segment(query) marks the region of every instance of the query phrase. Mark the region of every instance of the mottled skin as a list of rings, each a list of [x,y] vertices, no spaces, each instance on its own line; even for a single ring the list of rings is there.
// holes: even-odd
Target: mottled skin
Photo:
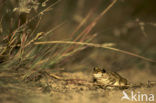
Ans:
[[[104,69],[97,67],[96,66],[93,70],[93,81],[102,85],[106,85],[107,87],[107,85],[116,86],[123,86],[127,85],[127,80],[119,75],[118,73],[114,72],[108,72]]]

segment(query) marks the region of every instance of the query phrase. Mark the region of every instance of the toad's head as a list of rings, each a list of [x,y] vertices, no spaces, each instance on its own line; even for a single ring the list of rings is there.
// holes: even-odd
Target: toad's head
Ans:
[[[105,72],[106,74],[106,70],[102,68],[98,67],[94,67],[93,70],[93,76],[94,78],[98,78],[101,77]]]

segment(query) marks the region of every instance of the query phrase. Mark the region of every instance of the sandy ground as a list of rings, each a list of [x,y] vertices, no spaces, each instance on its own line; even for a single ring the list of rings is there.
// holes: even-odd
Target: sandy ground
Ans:
[[[146,87],[136,88],[132,88],[121,90],[120,89],[110,90],[105,89],[94,86],[82,85],[81,83],[84,82],[82,83],[86,82],[81,80],[85,80],[90,81],[91,76],[90,73],[84,73],[80,72],[70,73],[66,72],[59,75],[67,79],[74,79],[74,82],[73,80],[71,81],[65,82],[61,80],[57,80],[53,78],[48,78],[45,81],[45,77],[41,78],[38,82],[38,80],[34,82],[33,80],[29,78],[29,82],[26,83],[19,80],[20,79],[16,77],[14,78],[10,78],[9,76],[5,77],[1,75],[0,77],[1,81],[0,94],[0,103],[55,103],[106,103],[135,103],[136,101],[123,100],[123,102],[121,99],[123,95],[123,91],[124,91],[129,95],[131,95],[132,90],[137,96],[143,94],[148,94],[146,95],[152,94],[156,95],[156,86],[152,86],[147,88]],[[148,80],[154,81],[156,76],[151,73],[150,71],[146,70],[141,70],[141,71],[136,69],[135,71],[130,70],[129,72],[125,71],[118,72],[120,73],[120,74],[129,80],[129,82],[138,84],[142,83],[146,84]],[[147,103],[146,101],[138,101],[138,103]],[[148,103],[154,103],[156,102],[149,102],[148,100]],[[80,84],[78,81],[81,81]]]

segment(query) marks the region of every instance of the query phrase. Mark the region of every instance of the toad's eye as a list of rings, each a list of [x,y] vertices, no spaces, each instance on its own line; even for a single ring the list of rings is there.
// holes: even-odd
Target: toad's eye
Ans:
[[[106,70],[104,69],[102,69],[102,73],[106,73]]]
[[[95,68],[94,66],[93,71],[96,71],[96,67]]]
[[[93,69],[94,72],[99,72],[101,70],[99,68],[95,67]]]

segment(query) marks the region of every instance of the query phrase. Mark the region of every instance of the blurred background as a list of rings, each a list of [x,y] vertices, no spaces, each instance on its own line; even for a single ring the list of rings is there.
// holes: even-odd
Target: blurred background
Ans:
[[[46,32],[56,27],[57,28],[41,41],[50,40],[50,41],[69,40],[73,40],[79,36],[87,27],[90,23],[94,21],[96,17],[100,15],[101,12],[107,8],[107,6],[114,0],[63,0],[59,1],[55,0],[30,0],[26,1],[29,2],[24,9],[24,1],[20,0],[0,0],[0,8],[1,28],[2,26],[0,38],[3,38],[7,35],[11,35],[12,32],[21,25],[25,23],[33,17],[39,14],[43,10],[49,6],[57,2],[58,3],[42,14],[41,19],[39,16],[30,22],[29,26],[25,29],[29,29],[27,32],[33,31],[39,21],[41,22],[34,33],[35,35],[39,32]],[[116,48],[134,53],[151,59],[156,60],[156,41],[155,37],[156,29],[156,5],[155,7],[156,1],[154,0],[118,0],[116,4],[103,16],[98,20],[96,24],[90,31],[79,38],[75,41],[80,41],[84,42],[88,40],[88,42],[101,44],[106,43],[114,43]],[[79,71],[90,71],[93,67],[98,66],[103,67],[109,69],[113,71],[127,70],[143,69],[148,69],[154,73],[156,72],[155,68],[156,64],[136,57],[114,51],[109,50],[101,48],[88,47],[62,59],[54,65],[47,68],[53,68],[53,70],[66,71],[72,71],[70,72]],[[80,24],[83,24],[80,29],[76,30]],[[64,45],[58,47],[60,48],[64,48]],[[70,51],[70,50],[64,51],[64,53]],[[53,48],[53,46],[49,46],[49,48]],[[5,44],[6,42],[0,40]],[[57,49],[54,53],[58,52]],[[58,55],[54,55],[55,58]]]

